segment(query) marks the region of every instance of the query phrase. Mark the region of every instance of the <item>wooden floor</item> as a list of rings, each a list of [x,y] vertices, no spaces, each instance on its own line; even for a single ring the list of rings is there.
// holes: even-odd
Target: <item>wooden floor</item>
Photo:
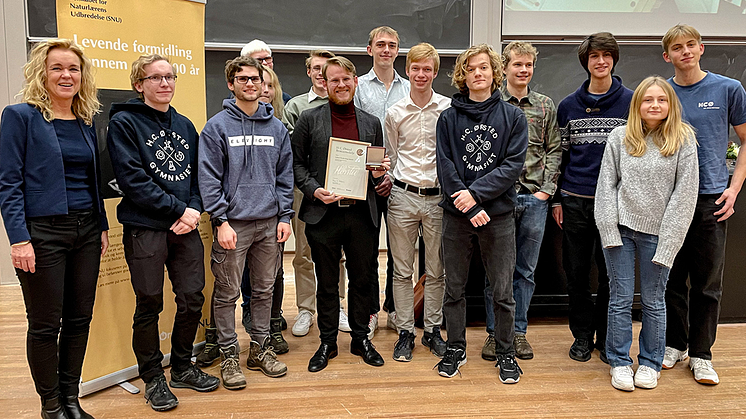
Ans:
[[[479,358],[485,335],[483,328],[468,328],[467,364],[461,368],[462,374],[451,379],[440,377],[433,368],[438,360],[421,346],[418,338],[413,361],[409,363],[396,362],[391,357],[397,334],[385,328],[386,315],[382,314],[381,325],[373,341],[387,363],[381,368],[370,367],[349,353],[349,335],[341,333],[339,339],[340,353],[323,372],[312,374],[307,371],[307,363],[318,345],[318,328],[314,325],[307,337],[295,338],[288,329],[284,334],[290,345],[290,352],[279,357],[290,368],[287,376],[275,380],[245,369],[248,387],[240,391],[229,391],[221,387],[213,393],[198,393],[188,390],[174,389],[181,405],[169,413],[153,412],[141,394],[133,395],[116,386],[82,398],[82,406],[97,418],[258,418],[348,417],[393,418],[483,418],[492,417],[515,418],[534,417],[549,418],[630,417],[723,418],[746,417],[746,324],[720,325],[713,353],[722,384],[710,387],[697,384],[684,364],[663,373],[656,390],[616,391],[610,384],[609,367],[601,362],[596,351],[591,361],[582,363],[571,360],[567,355],[572,338],[565,319],[531,319],[528,335],[536,354],[534,360],[519,361],[524,374],[516,385],[501,385],[492,363]],[[40,409],[25,357],[25,314],[19,286],[0,286],[0,340],[5,348],[0,354],[0,418],[38,418]],[[289,274],[286,278],[284,312],[291,326],[295,315],[293,278]],[[248,347],[249,337],[240,329],[239,338],[242,347]],[[292,273],[289,256],[285,257],[285,272]],[[218,364],[205,370],[219,376]],[[143,381],[136,379],[131,382],[143,391]],[[240,354],[244,366],[246,352]],[[640,330],[636,322],[635,334]]]

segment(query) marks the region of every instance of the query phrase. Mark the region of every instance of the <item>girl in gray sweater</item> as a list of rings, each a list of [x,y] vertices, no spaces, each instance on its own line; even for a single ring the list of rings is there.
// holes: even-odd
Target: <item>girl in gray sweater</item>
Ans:
[[[669,272],[677,253],[682,245],[694,212],[698,188],[697,146],[692,128],[682,121],[680,104],[671,86],[660,76],[652,76],[643,80],[634,92],[627,125],[614,129],[608,137],[599,175],[595,199],[595,218],[600,234],[610,282],[610,294],[606,348],[613,387],[630,392],[636,387],[656,388],[664,355],[666,322],[665,290]],[[635,259],[639,261],[643,318],[639,341],[639,368],[633,373],[629,352],[632,342],[632,323],[631,314],[635,283]]]

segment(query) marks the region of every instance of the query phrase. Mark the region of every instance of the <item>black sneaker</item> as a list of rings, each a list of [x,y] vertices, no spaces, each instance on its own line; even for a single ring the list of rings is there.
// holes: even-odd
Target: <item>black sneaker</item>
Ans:
[[[169,388],[166,382],[165,376],[161,374],[146,384],[145,391],[145,396],[146,402],[150,403],[152,409],[156,411],[166,411],[175,408],[178,404],[178,400]]]
[[[450,378],[459,373],[460,375],[459,368],[465,364],[467,360],[464,350],[459,348],[448,348],[445,353],[441,361],[437,365],[439,375]]]
[[[183,372],[171,371],[171,377],[170,386],[174,388],[186,388],[202,392],[209,392],[218,388],[220,381],[217,377],[208,374],[199,369],[196,365],[192,365]]]
[[[497,356],[497,362],[495,367],[499,368],[499,378],[502,383],[509,384],[517,383],[520,379],[520,376],[523,372],[517,363],[513,354],[501,354]]]
[[[409,331],[403,330],[399,333],[399,338],[396,343],[393,354],[393,359],[398,361],[407,362],[412,361],[412,351],[415,345],[415,335]]]
[[[582,362],[588,362],[591,358],[591,350],[589,340],[583,338],[579,338],[574,340],[569,352],[569,357],[574,360]]]
[[[425,332],[421,340],[422,344],[430,349],[431,353],[442,359],[447,349],[447,343],[441,338],[440,328],[436,326],[433,329],[431,333]]]
[[[220,351],[217,342],[217,330],[214,328],[206,328],[205,337],[205,344],[202,351],[197,355],[196,360],[197,365],[203,368],[210,367],[220,356]]]
[[[281,318],[272,318],[270,321],[270,343],[274,350],[275,354],[283,354],[289,352],[289,346],[287,342],[282,335]]]

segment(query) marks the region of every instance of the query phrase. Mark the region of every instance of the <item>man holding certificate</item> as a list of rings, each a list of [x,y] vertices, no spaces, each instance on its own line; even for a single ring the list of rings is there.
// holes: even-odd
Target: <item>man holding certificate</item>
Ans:
[[[309,363],[308,370],[315,373],[325,368],[329,360],[338,354],[337,342],[339,307],[339,260],[345,251],[349,281],[348,306],[352,340],[351,353],[362,356],[365,363],[380,367],[384,362],[367,337],[370,306],[376,297],[377,283],[379,216],[375,196],[375,186],[380,183],[389,165],[388,157],[383,159],[378,170],[366,170],[367,145],[383,146],[383,136],[380,121],[375,117],[355,107],[353,101],[357,80],[355,67],[348,59],[339,56],[328,59],[322,71],[330,103],[303,112],[297,122],[292,136],[293,164],[296,185],[304,194],[299,214],[300,219],[306,223],[306,234],[315,266],[317,281],[317,310],[321,344]]]

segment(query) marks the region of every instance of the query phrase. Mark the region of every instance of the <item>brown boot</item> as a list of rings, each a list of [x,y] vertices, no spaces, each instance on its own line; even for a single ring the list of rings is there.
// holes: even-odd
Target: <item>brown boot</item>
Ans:
[[[287,373],[287,366],[278,360],[271,343],[270,337],[267,335],[262,346],[258,342],[251,340],[249,354],[247,361],[247,368],[250,370],[257,370],[261,371],[267,376],[275,378],[283,376]]]
[[[224,387],[230,390],[238,390],[246,387],[246,382],[245,377],[241,369],[239,359],[239,353],[236,345],[231,345],[220,349],[223,359],[220,365],[221,369],[221,375]]]

